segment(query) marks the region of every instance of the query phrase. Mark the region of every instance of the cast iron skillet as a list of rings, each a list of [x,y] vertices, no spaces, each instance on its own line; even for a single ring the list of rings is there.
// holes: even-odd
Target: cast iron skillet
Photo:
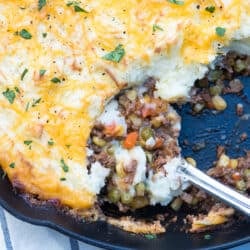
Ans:
[[[177,222],[174,226],[168,228],[165,234],[157,236],[156,239],[149,240],[143,236],[126,233],[106,223],[101,221],[94,223],[82,222],[78,222],[74,219],[59,212],[54,207],[33,207],[27,203],[18,195],[14,192],[7,178],[3,179],[0,178],[0,204],[13,215],[22,220],[35,224],[49,227],[84,242],[97,246],[109,249],[141,249],[145,250],[150,249],[208,249],[225,249],[233,246],[242,244],[250,241],[250,226],[249,219],[246,219],[241,222],[226,229],[209,232],[211,239],[207,240],[203,238],[206,233],[200,234],[187,234],[175,229],[181,226],[181,221]],[[197,161],[199,168],[205,170],[211,166],[216,157],[216,145],[225,145],[229,155],[233,157],[238,157],[244,154],[244,150],[250,150],[250,139],[243,142],[239,142],[239,135],[243,132],[247,132],[250,138],[250,120],[240,119],[235,114],[235,105],[240,102],[244,104],[245,109],[245,113],[250,114],[250,78],[242,78],[245,86],[244,93],[240,96],[230,95],[224,96],[230,106],[226,111],[218,115],[214,115],[211,111],[206,111],[202,114],[197,116],[192,116],[189,111],[190,109],[187,104],[181,108],[177,108],[182,117],[182,133],[180,139],[180,143],[183,149],[183,155],[194,157]],[[194,152],[191,148],[198,143],[207,145],[205,148]],[[189,140],[189,146],[183,144],[183,140]]]

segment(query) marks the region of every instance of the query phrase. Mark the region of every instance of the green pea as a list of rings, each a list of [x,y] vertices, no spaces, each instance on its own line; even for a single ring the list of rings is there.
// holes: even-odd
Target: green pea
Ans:
[[[92,139],[94,144],[100,147],[104,147],[106,145],[106,141],[96,136],[95,135]]]
[[[115,150],[113,146],[111,145],[110,145],[106,147],[106,151],[109,155],[113,155]]]
[[[138,209],[146,206],[149,205],[149,202],[147,198],[145,197],[135,197],[131,203],[130,202],[130,206],[134,209]]]
[[[139,182],[141,183],[136,184],[135,188],[137,196],[144,196],[145,190],[145,184],[143,182]]]
[[[120,191],[117,189],[114,188],[112,189],[108,192],[108,198],[112,203],[116,203],[120,200],[121,194],[120,196]]]
[[[195,197],[193,197],[191,204],[192,205],[194,206],[195,204],[196,206],[199,200]]]
[[[182,199],[179,197],[178,197],[171,203],[170,207],[175,211],[179,211],[179,210],[181,207],[183,203]]]
[[[235,71],[239,73],[240,72],[246,69],[247,65],[246,64],[243,60],[237,59],[239,60],[236,60],[234,67]]]
[[[209,72],[207,78],[208,76],[208,80],[211,82],[213,82],[217,80],[222,76],[223,72],[220,70],[213,70]]]
[[[123,192],[121,195],[121,202],[124,204],[128,204],[132,202],[133,200],[133,199],[132,195],[127,192]]]
[[[220,86],[216,85],[211,87],[210,86],[209,91],[212,96],[219,95],[220,95],[222,91],[222,87]]]
[[[239,180],[241,181],[237,181],[236,184],[236,188],[241,191],[246,191],[246,184],[244,180]]]
[[[143,129],[142,127],[140,134],[143,140],[146,141],[151,137],[153,136],[153,130],[149,127],[144,127]]]
[[[244,175],[246,178],[250,178],[250,169],[245,169],[244,171]]]

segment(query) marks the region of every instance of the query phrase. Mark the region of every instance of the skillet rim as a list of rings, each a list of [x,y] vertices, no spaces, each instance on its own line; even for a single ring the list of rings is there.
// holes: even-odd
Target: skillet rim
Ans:
[[[105,249],[118,250],[128,250],[133,248],[131,248],[123,247],[112,244],[105,242],[93,239],[89,237],[84,236],[67,229],[65,227],[61,226],[50,220],[38,219],[32,218],[25,215],[20,212],[16,209],[11,206],[0,196],[0,206],[3,208],[12,215],[18,219],[31,224],[39,226],[47,227],[61,233],[66,236],[71,237],[79,241],[89,244],[93,246],[100,247]],[[230,242],[219,244],[219,245],[207,248],[208,247],[200,248],[196,248],[196,250],[203,250],[208,249],[210,250],[227,249],[241,245],[250,242],[250,236],[241,239]]]

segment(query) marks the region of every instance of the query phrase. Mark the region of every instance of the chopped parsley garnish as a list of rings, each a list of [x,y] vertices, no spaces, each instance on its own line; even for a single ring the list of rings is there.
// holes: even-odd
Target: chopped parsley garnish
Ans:
[[[158,30],[163,31],[163,27],[162,29],[159,25],[155,24],[153,26],[153,32],[156,32]]]
[[[40,11],[46,4],[46,0],[38,0],[38,10]]]
[[[216,27],[216,29],[215,30],[217,35],[221,37],[223,37],[225,35],[226,29],[222,27]]]
[[[42,33],[43,38],[46,38],[47,37],[47,33]]]
[[[33,100],[32,107],[35,107],[39,102],[40,104],[41,99],[40,97],[39,99]]]
[[[44,69],[40,69],[39,72],[40,77],[44,76],[46,72],[46,70]]]
[[[56,83],[54,84],[61,83],[61,80],[59,78],[55,77],[51,79],[51,82]]]
[[[72,146],[69,144],[64,145],[68,148],[70,148]]]
[[[19,33],[20,36],[25,39],[31,39],[32,37],[32,36],[26,29],[22,29]]]
[[[205,8],[206,11],[212,13],[214,13],[215,10],[215,6],[209,6]]]
[[[79,6],[79,3],[75,1],[70,1],[72,2],[68,2],[66,5],[70,7],[71,6],[75,7],[74,8],[75,13],[76,12],[80,12],[87,13],[89,12]]]
[[[75,4],[79,4],[79,3],[75,1],[71,1],[66,4],[69,8],[69,6],[74,6]]]
[[[145,237],[146,238],[150,240],[155,239],[157,238],[156,234],[146,234]]]
[[[50,145],[50,146],[54,145],[54,143],[53,139],[51,139],[48,141],[48,145]]]
[[[66,181],[66,179],[67,178],[64,177],[60,178],[60,181]]]
[[[176,0],[167,0],[168,2],[178,5],[184,5],[184,1]]]
[[[25,140],[24,143],[26,145],[31,145],[32,141],[30,140]]]
[[[28,72],[28,71],[27,67],[26,70],[25,68],[21,75],[21,79],[23,82],[23,80],[25,76]]]
[[[2,92],[3,96],[8,100],[10,104],[13,104],[16,96],[14,91],[9,89],[8,87],[6,90],[7,91]]]
[[[30,103],[29,102],[26,104],[25,111],[27,112],[29,108]]]
[[[68,172],[69,170],[69,168],[66,164],[64,160],[65,159],[61,159],[60,164],[61,162],[61,166],[64,172]]]
[[[75,5],[74,8],[75,12],[80,12],[89,13],[84,9],[82,8],[77,5]]]
[[[116,62],[119,63],[124,56],[125,55],[125,51],[123,47],[124,46],[120,44],[115,48],[116,49],[107,54],[103,56],[103,59],[110,61]]]
[[[211,235],[207,234],[204,236],[205,241],[206,240],[210,240],[211,239]]]
[[[15,168],[15,163],[13,162],[9,164],[10,169],[11,168]]]
[[[18,93],[20,93],[20,91],[18,87],[14,87],[15,91]]]

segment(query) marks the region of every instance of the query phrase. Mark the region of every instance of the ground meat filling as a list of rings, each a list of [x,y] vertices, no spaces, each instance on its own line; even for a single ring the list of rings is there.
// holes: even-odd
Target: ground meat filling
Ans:
[[[235,94],[240,95],[243,89],[243,85],[240,79],[234,77],[241,76],[250,76],[250,55],[241,55],[237,53],[232,51],[227,54],[217,58],[217,62],[214,68],[209,70],[206,76],[202,79],[196,81],[194,86],[191,91],[191,98],[190,102],[192,107],[192,110],[194,114],[202,112],[205,108],[214,110],[221,111],[227,108],[227,105],[222,95],[231,94]]]
[[[228,207],[224,204],[219,202],[215,199],[201,191],[195,187],[189,187],[191,188],[181,195],[181,199],[187,204],[189,204],[194,207],[193,214],[187,215],[187,222],[191,225],[188,227],[190,232],[201,232],[214,229],[222,225],[226,226],[231,224],[234,222],[233,217],[235,214],[233,209]],[[249,197],[250,195],[250,152],[248,151],[245,157],[241,157],[236,159],[233,159],[226,155],[223,147],[219,146],[217,150],[217,155],[218,159],[214,167],[208,170],[207,174],[225,184],[235,189],[245,195]],[[236,221],[240,218],[236,217]]]
[[[180,118],[173,108],[165,101],[159,98],[154,97],[155,80],[149,78],[144,85],[138,88],[132,88],[124,91],[114,100],[104,112],[104,115],[97,121],[92,130],[88,145],[90,152],[89,159],[89,170],[93,163],[97,161],[111,170],[110,177],[106,186],[106,196],[110,202],[117,204],[120,210],[133,209],[144,207],[150,203],[150,190],[147,189],[147,179],[150,171],[152,175],[162,172],[167,175],[164,165],[176,157],[180,156],[180,149],[178,145],[178,139],[180,128]]]
[[[106,115],[105,118],[97,121],[92,131],[88,146],[90,151],[89,158],[89,169],[96,160],[111,170],[105,189],[102,193],[101,199],[116,204],[121,212],[140,208],[158,203],[165,205],[170,203],[168,212],[172,211],[174,215],[179,215],[179,210],[185,211],[187,215],[185,219],[187,230],[191,232],[201,232],[230,225],[240,218],[234,213],[234,209],[228,207],[196,187],[192,186],[177,194],[164,200],[159,197],[151,195],[154,191],[167,189],[156,185],[154,190],[149,188],[169,174],[166,167],[180,155],[180,149],[178,145],[178,139],[180,128],[180,118],[167,102],[154,96],[155,88],[155,82],[154,78],[149,78],[142,87],[129,89],[120,94],[116,99],[110,116]],[[206,109],[216,110],[215,114],[227,108],[227,104],[223,96],[230,93],[242,95],[243,85],[237,77],[239,75],[250,76],[250,57],[231,52],[219,58],[214,68],[209,70],[206,76],[202,80],[197,80],[190,94],[190,101],[193,115],[199,113]],[[213,167],[208,170],[207,174],[249,197],[250,193],[250,152],[247,152],[245,157],[241,157],[237,159],[230,159],[221,145],[217,147],[217,161]],[[239,103],[236,108],[236,114],[241,117],[245,112],[243,105]],[[120,218],[113,223],[119,224],[124,230],[124,222]],[[195,166],[195,160],[187,157],[188,162]],[[144,232],[145,224],[136,233]],[[120,118],[112,122],[112,117],[120,117]],[[129,220],[134,227],[135,223],[134,219]],[[247,136],[246,132],[241,139],[245,140]],[[131,161],[125,161],[128,157]]]

